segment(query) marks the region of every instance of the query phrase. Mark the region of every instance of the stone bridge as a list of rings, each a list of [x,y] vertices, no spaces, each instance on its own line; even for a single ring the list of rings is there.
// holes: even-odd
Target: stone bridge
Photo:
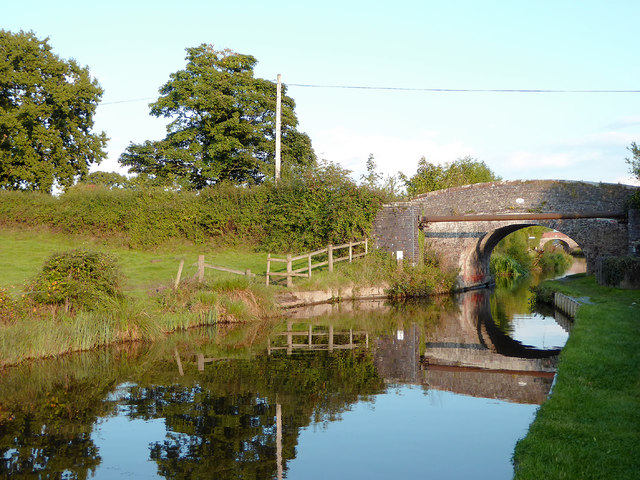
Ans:
[[[539,244],[539,248],[544,248],[545,245],[550,242],[557,242],[565,251],[570,252],[575,250],[579,248],[579,245],[572,239],[568,236],[560,232],[554,231],[544,232],[541,238]]]
[[[601,256],[630,254],[640,241],[640,216],[637,210],[627,210],[628,199],[640,188],[625,185],[568,181],[533,180],[529,181],[511,181],[477,184],[431,192],[419,196],[409,201],[385,205],[374,222],[373,234],[376,247],[392,252],[402,251],[405,262],[417,263],[425,252],[435,253],[443,267],[458,271],[458,289],[466,289],[488,285],[493,282],[489,270],[489,261],[493,249],[502,238],[524,227],[539,225],[560,231],[576,241],[585,254],[588,273],[594,272],[597,258]]]

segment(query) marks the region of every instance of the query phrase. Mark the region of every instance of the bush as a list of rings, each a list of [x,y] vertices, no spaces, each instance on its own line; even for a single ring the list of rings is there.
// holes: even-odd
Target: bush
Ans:
[[[0,324],[9,324],[14,323],[18,315],[18,304],[13,299],[7,290],[0,288]]]
[[[421,297],[450,292],[453,288],[456,275],[451,272],[446,273],[441,270],[436,262],[425,262],[424,264],[415,266],[404,265],[402,269],[397,269],[391,277],[391,284],[388,293],[393,296],[406,297]]]
[[[159,187],[141,187],[129,189],[109,189],[103,186],[78,184],[59,197],[54,197],[31,192],[9,192],[0,190],[0,224],[27,226],[43,226],[67,233],[81,233],[104,238],[120,237],[132,248],[154,248],[170,240],[186,240],[198,245],[212,241],[229,244],[240,243],[275,252],[299,252],[353,240],[360,240],[370,233],[372,223],[382,203],[381,193],[357,186],[346,177],[319,169],[310,173],[283,181],[278,185],[242,186],[222,184],[196,192],[167,190]]]
[[[573,258],[567,253],[558,251],[554,252],[549,252],[545,251],[540,256],[538,264],[544,273],[549,273],[560,274],[568,270],[571,266],[573,262]]]
[[[514,259],[508,255],[499,253],[494,253],[490,259],[490,271],[492,275],[510,277],[516,278],[522,276],[526,276],[529,271]]]
[[[37,303],[55,305],[64,305],[67,310],[71,308],[76,309],[91,310],[95,309],[103,298],[113,298],[121,296],[120,287],[122,276],[115,260],[112,256],[106,254],[84,250],[75,250],[67,252],[54,254],[45,263],[41,272],[31,283],[28,288],[32,300]]]
[[[612,256],[610,257],[605,257],[599,260],[600,264],[598,268],[597,280],[600,285],[619,287],[623,286],[629,288],[640,288],[640,257],[628,256]]]

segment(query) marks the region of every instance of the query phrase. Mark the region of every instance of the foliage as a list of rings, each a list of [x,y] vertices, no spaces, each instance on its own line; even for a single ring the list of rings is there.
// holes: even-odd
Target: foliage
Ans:
[[[174,239],[189,241],[201,245],[214,241],[228,244],[239,243],[273,251],[296,252],[351,240],[359,240],[368,235],[375,216],[383,201],[380,193],[354,184],[347,172],[331,164],[310,167],[289,173],[277,187],[270,183],[258,186],[241,187],[225,182],[198,192],[169,190],[158,187],[140,187],[124,189],[110,189],[82,184],[75,186],[58,198],[26,192],[0,192],[0,222],[11,225],[46,226],[65,233],[83,233],[111,239],[120,235],[129,246],[136,248],[152,248]]]
[[[640,147],[633,141],[630,146],[626,148],[632,153],[632,158],[625,158],[626,162],[629,166],[629,171],[638,179],[640,179]]]
[[[151,104],[151,116],[171,118],[165,139],[130,145],[120,158],[120,164],[129,167],[129,171],[171,185],[175,183],[185,188],[199,190],[226,180],[240,184],[261,182],[273,172],[275,145],[276,86],[273,82],[253,77],[256,58],[226,50],[215,50],[212,45],[203,45],[187,49],[186,68],[172,74],[169,81],[160,88],[160,96],[156,102]],[[298,132],[293,99],[284,94],[282,98],[282,163],[287,164],[311,164],[316,160],[307,134]]]
[[[479,161],[470,157],[465,157],[443,165],[438,165],[428,162],[424,156],[419,160],[417,173],[410,178],[403,175],[402,178],[405,184],[408,196],[412,197],[432,191],[470,184],[496,181],[501,180],[499,176],[495,175],[483,161]]]
[[[6,289],[0,287],[0,324],[10,324],[14,322],[19,314],[17,309],[19,308],[17,303]]]
[[[517,278],[528,274],[528,270],[523,267],[517,260],[508,255],[500,253],[493,253],[490,259],[490,271],[493,276],[503,276]]]
[[[640,285],[640,257],[632,256],[610,256],[602,258],[600,268],[601,272],[599,276],[598,280],[602,285],[618,287],[624,283],[635,286]]]
[[[390,295],[398,297],[423,297],[443,293],[449,293],[452,289],[457,275],[453,272],[443,272],[436,261],[426,261],[420,264],[414,266],[408,265],[403,265],[402,268],[397,268],[391,276],[390,286],[388,292]]]
[[[402,197],[402,174],[396,175],[389,175],[386,177],[381,173],[377,171],[377,166],[373,154],[369,154],[366,164],[367,173],[360,176],[361,185],[373,191],[376,191],[385,202],[399,201]]]
[[[131,188],[135,185],[135,180],[129,180],[126,176],[113,172],[96,171],[87,175],[81,179],[81,184],[105,187],[110,189],[119,188]]]
[[[261,243],[263,249],[274,251],[291,251],[298,252],[302,250],[320,248],[330,243],[335,244],[351,240],[359,240],[369,235],[372,223],[382,204],[382,199],[379,193],[364,187],[358,187],[348,176],[349,172],[334,164],[329,163],[309,167],[286,179],[276,188],[270,188],[266,203],[262,211],[262,218],[268,219],[264,226],[264,238]]]
[[[105,158],[106,135],[102,133],[92,133],[93,119],[97,105],[103,93],[97,82],[91,79],[88,68],[81,68],[74,60],[64,61],[53,53],[47,39],[39,40],[32,32],[15,34],[0,29],[0,188],[18,190],[38,190],[50,193],[55,186],[66,188],[74,184],[76,177],[88,174],[89,166]]]
[[[500,241],[493,250],[494,254],[502,254],[509,257],[519,264],[522,272],[529,272],[533,268],[535,256],[532,251],[534,246],[538,244],[541,235],[545,228],[541,227],[526,227],[509,234]],[[535,237],[531,242],[528,237]]]
[[[77,309],[93,310],[97,307],[100,298],[111,298],[120,296],[120,285],[122,277],[115,259],[107,254],[84,250],[75,250],[52,255],[45,263],[41,272],[31,283],[28,288],[34,302],[42,304],[63,305]]]
[[[560,274],[568,270],[571,266],[573,262],[573,257],[565,252],[563,251],[548,251],[546,250],[540,254],[538,258],[538,265],[543,273],[547,273]]]

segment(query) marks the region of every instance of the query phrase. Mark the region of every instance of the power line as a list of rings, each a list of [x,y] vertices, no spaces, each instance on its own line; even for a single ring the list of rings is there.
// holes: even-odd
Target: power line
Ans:
[[[375,86],[341,85],[294,84],[289,82],[286,86],[314,88],[339,89],[387,90],[394,91],[440,92],[449,93],[463,92],[476,93],[640,93],[640,90],[622,90],[572,89],[484,89],[428,88],[395,87]]]
[[[600,94],[612,93],[619,94],[640,93],[640,90],[629,90],[607,89],[602,90],[594,89],[484,89],[428,88],[395,87],[377,86],[349,85],[329,85],[309,84],[287,83],[287,87],[296,87],[326,89],[356,89],[365,90],[388,91],[430,92],[439,93],[577,93]],[[110,105],[136,102],[154,100],[156,97],[145,97],[143,98],[130,99],[106,102],[100,102],[100,105]]]

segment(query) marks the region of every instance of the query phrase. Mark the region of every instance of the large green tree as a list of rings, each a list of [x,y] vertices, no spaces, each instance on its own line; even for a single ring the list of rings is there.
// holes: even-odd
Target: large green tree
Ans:
[[[160,88],[160,98],[150,105],[152,116],[170,118],[166,137],[162,140],[130,145],[120,158],[120,164],[129,167],[129,172],[146,176],[161,183],[178,183],[188,188],[199,189],[227,180],[236,183],[259,183],[273,173],[275,137],[276,84],[270,81],[253,77],[256,58],[226,50],[216,50],[210,45],[203,45],[187,49],[186,68],[170,75],[170,80]],[[282,92],[282,165],[301,165],[314,163],[315,159],[310,140],[306,134],[298,132],[294,101]]]
[[[91,78],[87,68],[82,68],[73,60],[63,60],[53,53],[47,39],[41,41],[31,32],[13,33],[0,29],[0,188],[6,189],[51,191],[54,186],[65,188],[73,184],[77,178],[86,175],[91,164],[98,163],[106,156],[104,150],[107,139],[105,133],[93,133],[93,116],[103,92],[96,81]]]
[[[443,165],[431,164],[423,156],[419,162],[417,172],[411,178],[403,177],[408,196],[412,197],[423,193],[458,186],[477,183],[496,181],[501,179],[483,162],[469,157],[465,157]]]

